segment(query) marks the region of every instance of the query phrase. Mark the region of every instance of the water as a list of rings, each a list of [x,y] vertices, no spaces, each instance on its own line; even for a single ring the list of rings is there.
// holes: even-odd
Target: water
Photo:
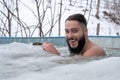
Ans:
[[[42,50],[41,46],[33,46],[30,42],[30,44],[19,43],[13,42],[15,43],[7,44],[1,44],[0,47],[0,80],[120,80],[120,70],[119,72],[120,64],[120,50],[117,50],[105,49],[107,52],[107,56],[103,57],[84,57],[80,56],[68,57],[69,53],[67,49],[67,47],[57,47],[57,48],[60,52],[62,56],[58,56],[50,54]]]

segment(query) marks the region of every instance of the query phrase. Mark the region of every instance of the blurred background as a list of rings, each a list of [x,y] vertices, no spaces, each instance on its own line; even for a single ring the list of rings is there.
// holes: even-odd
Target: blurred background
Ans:
[[[67,17],[72,14],[76,13],[80,13],[84,15],[85,16],[88,23],[88,29],[89,35],[98,36],[119,36],[120,34],[120,0],[0,0],[0,37],[43,37],[60,36],[64,36],[64,22]]]

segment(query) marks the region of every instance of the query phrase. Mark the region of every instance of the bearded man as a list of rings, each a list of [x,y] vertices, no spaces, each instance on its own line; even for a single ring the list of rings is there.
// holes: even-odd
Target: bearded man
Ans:
[[[105,55],[105,51],[99,46],[94,43],[88,39],[88,35],[87,22],[85,18],[82,14],[74,14],[72,15],[71,15],[66,19],[65,24],[65,38],[68,45],[69,50],[71,54],[71,55],[75,55],[90,56],[103,56]],[[55,48],[53,44],[45,42],[42,45],[42,46],[44,50],[57,55],[60,55],[59,51]]]

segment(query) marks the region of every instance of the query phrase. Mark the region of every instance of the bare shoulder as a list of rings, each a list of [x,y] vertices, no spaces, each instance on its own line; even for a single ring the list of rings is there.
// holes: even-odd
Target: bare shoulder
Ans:
[[[92,47],[87,50],[84,54],[84,56],[105,56],[106,55],[104,49],[97,45],[93,45]]]

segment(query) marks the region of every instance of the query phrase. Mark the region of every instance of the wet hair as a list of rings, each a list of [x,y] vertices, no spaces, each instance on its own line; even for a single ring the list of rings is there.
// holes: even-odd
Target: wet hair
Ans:
[[[86,28],[87,26],[87,22],[84,16],[85,15],[79,14],[75,14],[71,15],[67,18],[65,22],[69,20],[75,20],[79,22],[80,23],[84,24]]]

